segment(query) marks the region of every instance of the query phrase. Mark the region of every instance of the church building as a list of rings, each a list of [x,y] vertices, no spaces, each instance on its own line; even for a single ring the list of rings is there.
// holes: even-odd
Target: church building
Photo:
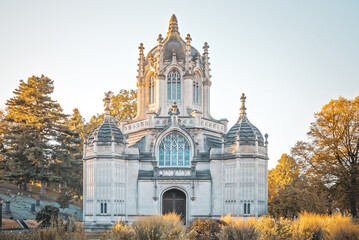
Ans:
[[[85,228],[94,231],[109,229],[119,219],[131,223],[141,216],[157,215],[172,212],[179,213],[186,225],[198,218],[218,218],[229,213],[235,217],[259,216],[267,214],[267,196],[268,134],[263,135],[248,119],[245,105],[246,97],[243,93],[238,101],[242,101],[238,121],[228,130],[226,119],[213,119],[210,110],[210,93],[212,82],[210,73],[208,44],[204,43],[202,54],[191,45],[191,37],[188,33],[184,40],[180,35],[176,16],[172,15],[166,37],[158,36],[157,43],[145,56],[143,44],[140,44],[137,84],[138,94],[137,117],[130,121],[122,121],[119,126],[112,121],[109,109],[109,99],[106,100],[105,115],[103,122],[91,131],[89,138],[84,144],[83,209]]]

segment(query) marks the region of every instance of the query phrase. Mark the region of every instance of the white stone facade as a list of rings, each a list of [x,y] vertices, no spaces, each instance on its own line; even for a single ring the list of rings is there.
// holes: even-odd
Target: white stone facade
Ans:
[[[166,39],[159,35],[157,46],[150,50],[146,57],[141,43],[137,84],[138,90],[138,115],[133,121],[123,122],[118,126],[112,123],[107,105],[105,121],[94,129],[84,147],[84,221],[87,229],[97,230],[110,228],[119,218],[127,222],[132,222],[139,216],[162,214],[170,210],[175,211],[182,215],[184,221],[188,223],[198,218],[216,218],[228,214],[235,216],[258,216],[267,214],[267,175],[268,149],[267,134],[264,139],[259,130],[248,121],[245,106],[245,98],[243,94],[241,113],[237,123],[228,131],[226,119],[216,120],[210,116],[210,95],[211,81],[207,43],[203,46],[204,51],[202,55],[190,45],[191,39],[188,33],[185,41],[180,37],[176,17],[172,15]]]

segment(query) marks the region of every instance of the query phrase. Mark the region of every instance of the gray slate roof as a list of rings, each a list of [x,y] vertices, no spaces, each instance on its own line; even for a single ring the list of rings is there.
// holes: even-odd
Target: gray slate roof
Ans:
[[[112,135],[113,137],[115,142],[118,143],[124,143],[123,135],[120,129],[110,120],[104,120],[101,124],[94,128],[90,133],[88,140],[88,144],[91,144],[96,139],[99,144],[104,143],[110,143],[112,140]]]
[[[255,132],[257,132],[258,140],[258,145],[260,146],[264,146],[264,139],[260,131],[251,123],[249,121],[245,113],[244,115],[240,116],[237,122],[229,131],[226,135],[225,140],[225,145],[230,145],[235,144],[238,134],[239,136],[239,144],[242,145],[255,145]]]

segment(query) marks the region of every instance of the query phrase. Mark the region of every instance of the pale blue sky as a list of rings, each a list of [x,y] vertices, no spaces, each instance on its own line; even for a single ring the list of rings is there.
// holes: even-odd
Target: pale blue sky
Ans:
[[[179,30],[182,36],[191,33],[192,43],[201,53],[204,41],[210,44],[210,59],[212,71],[211,106],[212,115],[216,118],[228,118],[230,127],[237,120],[240,106],[240,93],[245,92],[247,96],[247,110],[250,121],[264,133],[269,133],[270,167],[274,167],[281,154],[288,153],[297,140],[304,140],[314,113],[332,99],[341,96],[352,99],[359,94],[359,1],[298,0],[264,1],[109,1],[72,1],[33,1],[0,0],[0,109],[4,108],[5,101],[10,98],[20,79],[26,79],[30,76],[44,74],[55,81],[55,91],[53,98],[57,100],[68,114],[76,106],[87,120],[93,115],[102,112],[104,92],[111,90],[115,92],[136,87],[136,76],[139,43],[143,42],[146,52],[155,45],[158,34],[166,35],[170,15],[175,12],[179,22]]]

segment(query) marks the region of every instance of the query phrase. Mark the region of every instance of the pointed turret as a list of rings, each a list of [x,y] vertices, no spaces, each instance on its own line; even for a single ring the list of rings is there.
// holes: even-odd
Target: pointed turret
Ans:
[[[235,144],[244,145],[264,146],[264,139],[260,131],[248,120],[245,105],[246,97],[244,93],[243,92],[240,99],[241,101],[240,116],[236,123],[229,131],[226,135],[225,140],[225,145],[228,146]]]
[[[144,50],[143,43],[140,43],[139,50],[140,50],[139,53],[139,59],[138,59],[139,61],[138,68],[139,66],[138,71],[138,82],[141,82],[143,77],[144,77],[144,65],[145,61],[144,54]]]
[[[175,14],[173,14],[170,19],[169,24],[168,32],[167,34],[168,36],[174,33],[178,33],[179,35],[178,28],[178,22],[176,17]]]
[[[208,57],[209,53],[208,52],[209,46],[207,42],[205,42],[204,45],[203,49],[204,49],[203,57],[205,70],[205,74],[206,80],[208,80],[209,81],[211,76],[210,75],[210,71],[209,64],[210,66],[209,59],[209,55]]]

